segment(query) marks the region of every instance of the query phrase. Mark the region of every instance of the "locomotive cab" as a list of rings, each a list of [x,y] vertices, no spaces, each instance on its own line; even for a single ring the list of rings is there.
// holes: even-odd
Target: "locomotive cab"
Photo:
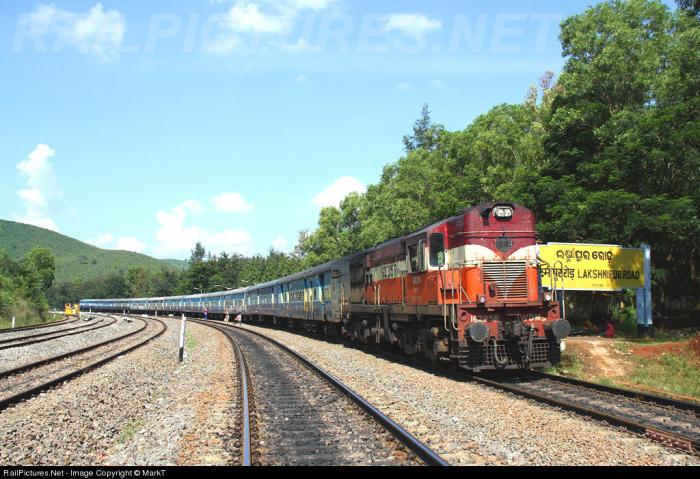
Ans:
[[[533,213],[522,206],[510,203],[490,203],[467,210],[454,226],[452,251],[456,252],[450,270],[459,271],[458,278],[466,287],[460,292],[455,310],[456,319],[452,334],[454,340],[452,356],[461,367],[477,371],[483,369],[516,369],[548,366],[560,361],[560,340],[567,336],[570,330],[568,323],[560,318],[558,302],[552,300],[551,294],[544,294],[539,280],[539,265],[536,253],[535,222]]]

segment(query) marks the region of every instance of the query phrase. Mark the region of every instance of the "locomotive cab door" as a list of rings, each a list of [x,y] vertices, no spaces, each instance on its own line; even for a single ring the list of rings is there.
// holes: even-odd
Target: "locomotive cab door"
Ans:
[[[425,234],[417,237],[407,240],[406,244],[407,256],[407,260],[410,274],[424,273],[426,271],[425,250],[426,241],[425,238]]]
[[[424,284],[427,270],[425,258],[426,240],[425,234],[408,239],[406,242],[406,259],[409,273],[406,279],[405,289],[406,291],[406,304],[417,304],[422,303],[421,299],[425,289]]]

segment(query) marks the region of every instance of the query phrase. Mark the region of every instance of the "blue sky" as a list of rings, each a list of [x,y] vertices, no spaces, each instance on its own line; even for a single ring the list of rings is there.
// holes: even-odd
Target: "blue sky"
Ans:
[[[314,228],[320,206],[336,203],[348,192],[377,182],[383,166],[402,156],[402,135],[409,132],[424,103],[429,103],[433,120],[452,130],[463,129],[477,116],[501,102],[521,102],[528,87],[547,70],[560,71],[563,62],[557,37],[559,20],[585,9],[590,1],[391,1],[303,0],[79,1],[4,1],[0,13],[0,217],[40,225],[105,248],[134,250],[162,258],[187,258],[196,240],[215,252],[265,253],[271,245],[286,251],[292,250],[300,230]]]

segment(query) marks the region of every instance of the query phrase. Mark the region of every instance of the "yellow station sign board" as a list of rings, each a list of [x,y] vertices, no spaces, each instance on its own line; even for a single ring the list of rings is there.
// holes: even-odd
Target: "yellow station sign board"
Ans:
[[[541,281],[543,287],[570,290],[605,291],[617,291],[623,289],[643,288],[645,286],[644,253],[642,249],[630,248],[608,245],[561,243],[550,243],[546,245],[538,245],[538,256],[542,260],[541,271]]]

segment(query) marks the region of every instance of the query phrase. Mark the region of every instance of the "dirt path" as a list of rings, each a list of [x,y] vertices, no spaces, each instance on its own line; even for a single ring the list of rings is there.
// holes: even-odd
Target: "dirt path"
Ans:
[[[611,378],[623,376],[631,371],[632,367],[630,359],[630,353],[625,353],[613,346],[617,340],[600,337],[572,337],[566,339],[566,352],[570,354],[575,353],[580,359],[582,363],[582,373],[589,377],[597,379]]]

